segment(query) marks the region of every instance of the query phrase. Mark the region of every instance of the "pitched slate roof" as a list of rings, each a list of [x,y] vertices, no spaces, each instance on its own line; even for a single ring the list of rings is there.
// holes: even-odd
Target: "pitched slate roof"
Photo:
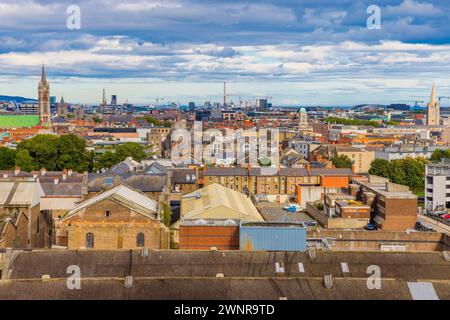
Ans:
[[[157,202],[144,194],[125,185],[119,185],[97,195],[82,202],[66,214],[62,220],[64,220],[80,211],[106,199],[112,199],[127,207],[152,219],[156,219],[157,215]]]
[[[151,175],[143,173],[133,173],[118,175],[114,175],[110,173],[93,173],[89,174],[88,183],[88,192],[97,192],[101,191],[110,187],[118,182],[125,184],[129,186],[142,192],[162,192],[167,183],[167,175]]]
[[[194,184],[197,182],[196,175],[196,170],[194,169],[173,169],[172,172],[173,182],[176,184]],[[189,175],[189,179],[187,178]],[[191,178],[194,177],[194,179]]]

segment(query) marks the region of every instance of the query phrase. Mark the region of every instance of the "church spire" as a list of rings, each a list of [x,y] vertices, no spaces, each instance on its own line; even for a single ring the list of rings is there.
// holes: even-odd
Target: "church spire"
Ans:
[[[435,105],[437,101],[436,94],[435,83],[433,82],[432,90],[431,94],[430,103],[431,105]]]
[[[41,82],[45,83],[46,81],[46,79],[45,66],[43,62],[42,67],[41,78]]]

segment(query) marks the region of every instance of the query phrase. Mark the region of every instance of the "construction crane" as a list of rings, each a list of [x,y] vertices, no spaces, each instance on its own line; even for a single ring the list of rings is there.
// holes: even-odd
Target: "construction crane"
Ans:
[[[426,103],[423,101],[413,101],[415,107],[417,107],[419,103]]]
[[[226,96],[227,100],[230,105],[235,103],[230,99],[227,98],[234,97],[238,97],[239,107],[241,107],[242,102],[241,97],[240,95],[230,94],[226,94]]]
[[[158,107],[159,106],[159,102],[163,100],[164,100],[164,98],[157,96],[155,100],[156,100],[156,106]]]
[[[267,100],[268,103],[272,101],[271,100],[274,98],[271,96],[254,96],[253,99],[255,104],[255,108],[258,108],[258,101],[259,99],[263,99]]]

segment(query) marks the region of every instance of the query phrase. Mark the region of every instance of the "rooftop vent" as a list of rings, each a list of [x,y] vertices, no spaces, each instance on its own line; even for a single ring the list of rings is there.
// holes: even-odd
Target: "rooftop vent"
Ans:
[[[324,278],[324,284],[327,289],[332,289],[333,287],[332,275],[325,275]]]
[[[49,281],[51,279],[50,275],[46,274],[44,274],[43,276],[42,274],[41,280],[44,281]]]
[[[149,252],[148,248],[143,248],[141,251],[141,257],[147,257]]]
[[[284,264],[282,263],[277,262],[276,261],[275,266],[276,273],[284,273],[285,271]]]
[[[347,273],[351,272],[349,270],[348,264],[345,262],[341,262],[341,268],[343,273]]]
[[[309,248],[308,249],[308,255],[311,260],[312,260],[316,259],[317,255],[316,249],[315,247],[311,247]]]
[[[443,254],[443,256],[445,260],[450,262],[450,252],[448,251],[444,251]]]
[[[133,285],[133,277],[131,276],[126,276],[125,278],[124,287],[128,289],[132,287]]]

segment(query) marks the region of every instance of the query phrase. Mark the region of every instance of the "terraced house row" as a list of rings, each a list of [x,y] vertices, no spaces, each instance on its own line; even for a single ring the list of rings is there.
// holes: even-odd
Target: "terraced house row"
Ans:
[[[208,168],[203,171],[203,182],[205,186],[215,183],[220,184],[236,191],[252,193],[259,198],[281,202],[295,198],[299,203],[304,204],[325,193],[339,192],[343,188],[348,188],[350,179],[353,175],[352,169],[339,169],[311,168],[308,164],[305,168],[263,168],[265,167],[254,168],[250,167],[246,168]]]

